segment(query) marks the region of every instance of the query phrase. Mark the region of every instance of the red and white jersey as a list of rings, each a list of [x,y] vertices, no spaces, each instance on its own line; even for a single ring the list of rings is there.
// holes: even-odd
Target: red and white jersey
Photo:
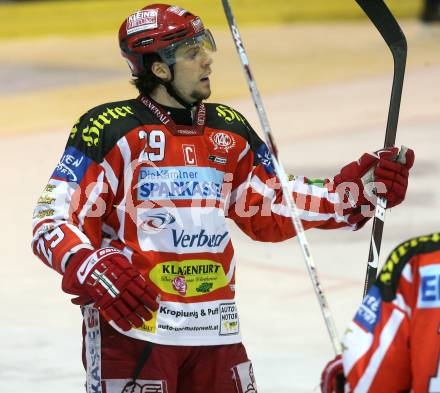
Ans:
[[[267,148],[241,114],[222,104],[201,104],[194,115],[195,126],[175,125],[166,112],[151,101],[142,98],[100,105],[83,115],[73,127],[64,153],[42,194],[35,210],[33,224],[34,231],[33,250],[43,262],[62,274],[69,257],[81,248],[95,249],[110,246],[120,249],[145,278],[162,293],[159,311],[142,328],[123,333],[133,337],[163,344],[190,345],[214,345],[240,342],[239,322],[234,298],[236,261],[225,218],[231,218],[247,235],[258,241],[279,242],[295,235],[287,207],[282,201],[281,191],[273,170],[270,155]],[[325,229],[344,227],[356,229],[348,224],[348,216],[341,215],[339,194],[333,192],[331,181],[309,182],[303,177],[295,177],[288,183],[296,198],[302,221],[306,229],[315,227]],[[191,115],[189,110],[173,110],[171,115],[179,125],[189,123],[177,118]]]
[[[376,282],[369,291],[345,334],[343,341],[343,364],[346,377],[346,392],[394,393],[403,392],[426,393],[440,393],[440,232],[408,240],[396,247],[387,260]]]

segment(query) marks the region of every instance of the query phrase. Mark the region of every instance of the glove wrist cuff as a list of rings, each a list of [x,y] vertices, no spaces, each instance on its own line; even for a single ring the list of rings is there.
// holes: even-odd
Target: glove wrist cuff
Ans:
[[[91,252],[83,261],[76,271],[76,275],[78,280],[81,285],[84,283],[89,274],[96,264],[106,257],[110,255],[118,254],[119,255],[123,255],[119,250],[113,247],[105,247],[107,248],[102,248]]]

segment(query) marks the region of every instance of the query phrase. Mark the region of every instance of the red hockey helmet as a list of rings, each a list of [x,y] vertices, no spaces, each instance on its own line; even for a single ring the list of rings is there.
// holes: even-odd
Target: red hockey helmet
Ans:
[[[144,55],[148,54],[157,53],[161,57],[162,61],[170,65],[174,64],[176,61],[174,54],[177,47],[183,44],[194,45],[192,44],[201,45],[212,51],[216,50],[215,42],[209,30],[205,29],[203,24],[200,18],[177,6],[172,6],[164,4],[152,4],[132,14],[124,21],[119,30],[119,43],[122,55],[127,61],[131,69],[133,75],[136,76],[144,69]]]

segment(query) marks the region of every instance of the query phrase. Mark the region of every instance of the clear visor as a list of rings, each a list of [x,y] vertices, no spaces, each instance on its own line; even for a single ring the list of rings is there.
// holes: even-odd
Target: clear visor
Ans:
[[[159,50],[159,54],[164,62],[169,65],[173,65],[180,60],[191,60],[196,58],[199,56],[210,56],[217,48],[213,37],[210,31],[207,29],[202,32],[194,36],[170,45],[165,48]]]

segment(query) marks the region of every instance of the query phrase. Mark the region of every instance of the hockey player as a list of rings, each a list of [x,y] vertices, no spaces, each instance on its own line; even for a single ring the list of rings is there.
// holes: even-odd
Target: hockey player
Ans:
[[[322,374],[321,391],[325,393],[344,392],[344,383],[346,392],[394,393],[403,392],[424,393],[440,393],[440,232],[429,235],[411,239],[397,246],[389,256],[376,282],[369,291],[346,332],[343,341],[343,357],[339,356],[327,364]]]
[[[99,105],[81,116],[72,129],[64,153],[35,208],[33,250],[42,261],[63,275],[62,287],[65,292],[78,296],[72,301],[82,307],[84,318],[84,364],[87,371],[87,392],[135,392],[202,393],[256,392],[252,366],[241,343],[239,319],[234,299],[236,261],[225,218],[231,219],[250,237],[258,241],[279,242],[295,235],[272,165],[268,149],[241,114],[228,106],[204,102],[210,95],[211,54],[216,50],[214,39],[198,17],[177,6],[154,4],[130,15],[120,27],[119,42],[123,57],[129,62],[139,98]],[[346,166],[332,179],[312,182],[303,177],[293,177],[290,182],[291,191],[296,197],[305,229],[360,228],[371,215],[375,199],[367,192],[376,180],[379,194],[387,198],[391,207],[403,202],[415,153],[408,148],[396,163],[397,148],[364,155],[358,160]]]

